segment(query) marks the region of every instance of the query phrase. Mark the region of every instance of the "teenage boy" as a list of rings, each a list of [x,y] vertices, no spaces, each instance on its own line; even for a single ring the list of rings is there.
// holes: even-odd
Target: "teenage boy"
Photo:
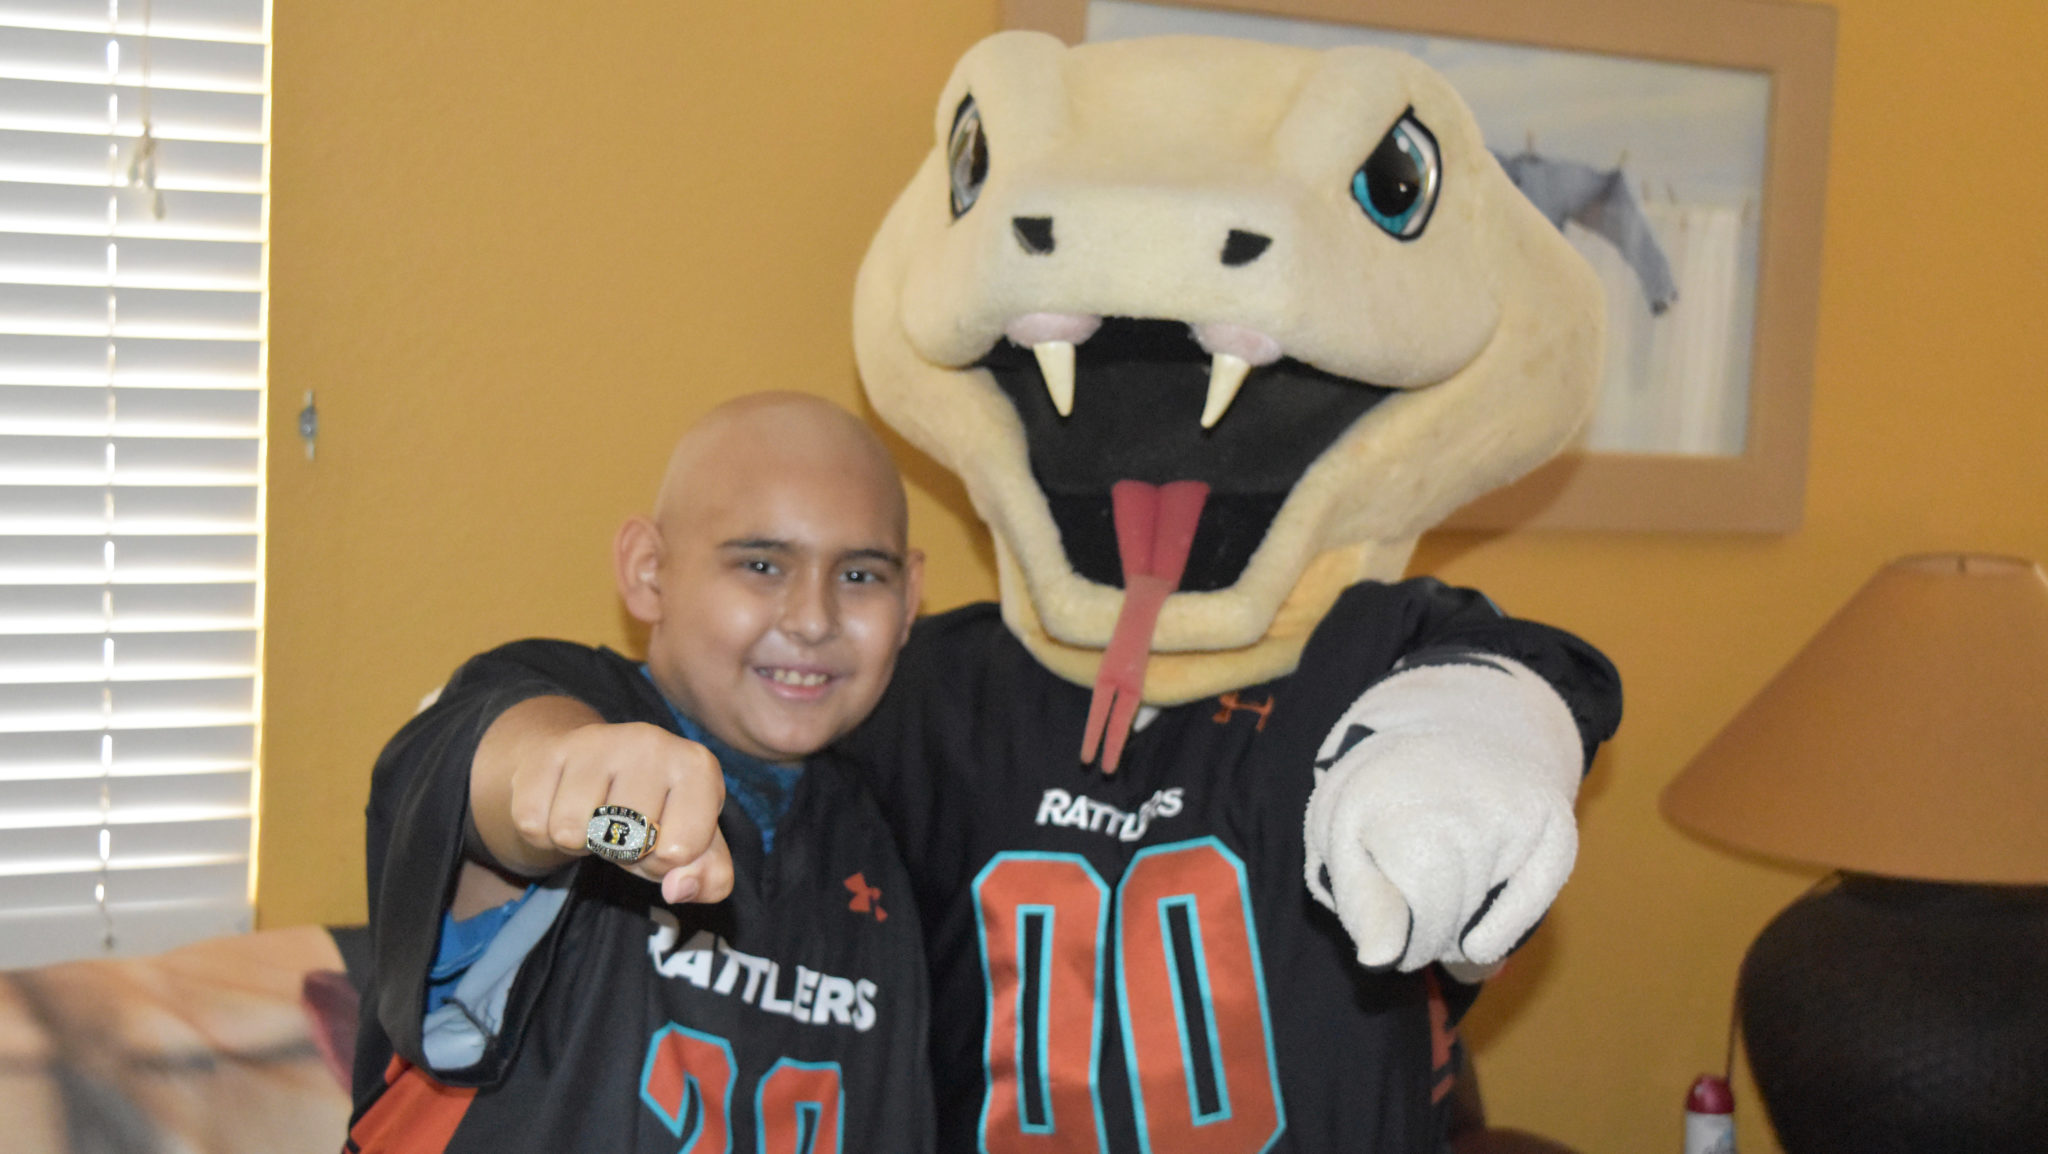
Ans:
[[[652,515],[628,520],[614,543],[615,578],[627,611],[649,627],[646,664],[565,642],[521,641],[472,659],[386,749],[373,775],[368,838],[374,972],[363,1015],[349,1151],[418,1152],[930,1151],[932,1142],[924,956],[908,880],[877,809],[853,777],[817,752],[861,721],[882,695],[918,604],[922,558],[909,548],[902,483],[879,440],[852,414],[802,394],[760,394],[719,407],[678,442]]]

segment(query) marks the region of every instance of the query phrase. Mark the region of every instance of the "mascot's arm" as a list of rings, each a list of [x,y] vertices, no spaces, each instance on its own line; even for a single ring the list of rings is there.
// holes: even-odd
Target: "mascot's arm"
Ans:
[[[1482,615],[1464,611],[1451,627],[1427,632],[1416,649],[1351,704],[1323,742],[1305,822],[1307,883],[1315,898],[1340,916],[1364,966],[1413,970],[1438,961],[1466,981],[1484,976],[1532,931],[1568,877],[1576,853],[1575,796],[1593,751],[1619,724],[1619,680],[1606,658],[1567,633],[1502,617],[1487,604]],[[1434,585],[1440,596],[1460,593]]]

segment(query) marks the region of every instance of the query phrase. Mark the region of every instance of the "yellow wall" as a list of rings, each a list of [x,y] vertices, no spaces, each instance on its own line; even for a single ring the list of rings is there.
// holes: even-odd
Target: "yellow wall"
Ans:
[[[489,643],[535,632],[624,644],[603,560],[612,527],[643,502],[672,433],[718,399],[762,386],[797,385],[855,403],[847,302],[863,243],[926,144],[930,102],[956,54],[996,25],[994,0],[838,3],[409,4],[277,5],[271,377],[273,383],[264,806],[259,902],[265,925],[361,917],[360,809],[375,748],[457,661]],[[1416,567],[1486,589],[1513,611],[1575,628],[1612,654],[1628,678],[1629,716],[1586,787],[1580,867],[1544,930],[1481,1002],[1472,1024],[1492,1115],[1602,1154],[1673,1149],[1685,1085],[1721,1062],[1731,983],[1743,946],[1813,875],[1736,858],[1675,833],[1655,813],[1656,793],[1708,736],[1884,561],[1903,552],[1961,547],[2048,558],[2048,330],[2035,319],[2048,289],[2047,10],[2035,0],[1986,0],[1958,13],[1921,0],[1842,0],[1807,525],[1776,537],[1569,534],[1445,535],[1426,541]],[[987,552],[956,485],[904,449],[916,482],[916,534],[935,558],[930,609],[991,591]],[[317,462],[298,451],[292,418],[306,389],[317,390],[324,429]],[[1744,1096],[1743,1149],[1773,1150],[1753,1095]]]
[[[276,6],[270,376],[272,385],[264,806],[258,899],[264,924],[361,918],[361,814],[369,767],[381,743],[465,656],[504,639],[540,634],[622,644],[627,634],[608,577],[610,537],[622,518],[644,508],[675,433],[718,400],[767,386],[808,388],[857,404],[850,340],[851,283],[868,235],[928,145],[930,107],[957,54],[995,27],[994,4],[617,2],[426,4],[354,0]],[[934,604],[956,603],[992,589],[964,514],[941,513],[923,493],[913,511],[923,545],[942,558],[930,580]],[[293,429],[305,391],[315,391],[322,425],[317,459],[307,461]]]

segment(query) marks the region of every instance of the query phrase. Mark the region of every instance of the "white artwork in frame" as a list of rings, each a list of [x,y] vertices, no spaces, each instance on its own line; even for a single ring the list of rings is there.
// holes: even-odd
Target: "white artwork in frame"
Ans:
[[[1308,20],[1271,14],[1205,10],[1118,0],[1089,0],[1087,39],[1099,41],[1171,34],[1216,35],[1320,48],[1369,43],[1410,54],[1443,73],[1469,104],[1492,150],[1505,161],[1576,164],[1613,178],[1593,212],[1608,220],[1625,211],[1650,226],[1623,246],[1568,215],[1561,223],[1567,237],[1601,275],[1608,299],[1608,349],[1601,401],[1582,444],[1590,451],[1738,456],[1744,451],[1756,290],[1758,231],[1768,128],[1770,77],[1765,73]]]

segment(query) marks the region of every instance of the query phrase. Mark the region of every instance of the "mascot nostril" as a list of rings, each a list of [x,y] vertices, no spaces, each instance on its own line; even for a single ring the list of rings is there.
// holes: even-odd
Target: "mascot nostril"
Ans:
[[[1265,252],[1272,242],[1270,237],[1259,233],[1233,229],[1229,232],[1221,254],[1221,262],[1228,267],[1240,267],[1256,261]]]
[[[1012,222],[1013,232],[1020,247],[1027,253],[1033,255],[1044,255],[1054,252],[1055,244],[1052,217],[1015,217]]]
[[[1568,443],[1592,412],[1604,340],[1598,278],[1506,177],[1457,94],[1417,60],[1375,48],[1307,49],[1192,36],[1065,46],[1044,34],[1011,32],[970,49],[939,98],[933,150],[882,223],[857,278],[853,332],[864,389],[881,418],[961,478],[994,539],[1002,599],[919,621],[880,711],[843,748],[870,770],[916,882],[930,941],[941,1149],[1310,1151],[1443,1149],[1452,1026],[1484,976],[1539,922],[1568,875],[1577,845],[1571,806],[1592,753],[1620,722],[1619,679],[1603,655],[1567,632],[1503,615],[1480,593],[1403,575],[1418,536],[1460,505],[1536,466]],[[971,211],[991,174],[988,125],[1000,134],[999,197],[1039,215]]]

